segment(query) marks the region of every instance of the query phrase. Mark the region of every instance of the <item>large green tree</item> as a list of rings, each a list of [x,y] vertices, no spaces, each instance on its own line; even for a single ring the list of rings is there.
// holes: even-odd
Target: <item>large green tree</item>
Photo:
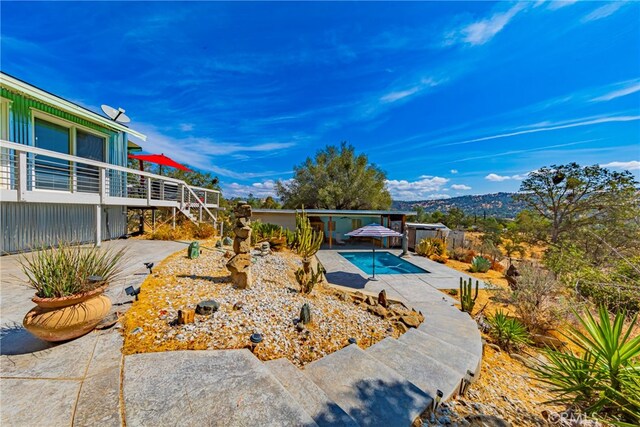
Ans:
[[[307,158],[305,162],[294,167],[294,178],[286,184],[280,181],[276,183],[276,191],[285,208],[298,208],[302,207],[320,209],[388,209],[391,205],[391,196],[386,187],[386,173],[375,165],[370,163],[366,154],[356,154],[353,145],[342,142],[340,146],[329,146],[317,152],[314,158]]]
[[[638,183],[629,171],[615,172],[596,165],[583,167],[574,162],[566,165],[554,165],[531,172],[521,185],[516,199],[525,203],[529,209],[543,218],[548,226],[547,232],[549,243],[556,244],[564,238],[583,228],[601,224],[607,219],[615,218],[618,223],[623,224],[630,218],[626,213],[636,209],[638,201]]]

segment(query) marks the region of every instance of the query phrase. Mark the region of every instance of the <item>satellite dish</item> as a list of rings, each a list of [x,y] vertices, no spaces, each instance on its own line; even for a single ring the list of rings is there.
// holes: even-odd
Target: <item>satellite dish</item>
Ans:
[[[104,113],[114,121],[120,123],[129,123],[131,118],[124,114],[125,110],[121,108],[116,109],[110,106],[102,104],[101,108]]]

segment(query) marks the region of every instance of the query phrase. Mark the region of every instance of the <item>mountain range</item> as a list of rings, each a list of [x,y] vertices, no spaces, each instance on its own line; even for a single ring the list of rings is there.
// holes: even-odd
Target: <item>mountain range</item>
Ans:
[[[438,211],[445,212],[454,207],[461,209],[467,215],[483,215],[504,218],[514,218],[518,212],[526,208],[522,202],[515,201],[513,197],[515,193],[500,192],[491,194],[477,195],[468,195],[449,198],[445,199],[406,201],[393,201],[392,208],[400,210],[410,210],[420,206],[428,213]]]

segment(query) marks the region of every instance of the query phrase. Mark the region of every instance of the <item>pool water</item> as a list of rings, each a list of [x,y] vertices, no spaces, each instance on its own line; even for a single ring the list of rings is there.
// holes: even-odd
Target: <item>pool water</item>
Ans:
[[[403,259],[388,252],[375,252],[375,274],[418,274],[427,273],[429,272]],[[365,252],[339,252],[339,254],[370,276],[373,274],[372,263],[373,265],[372,250]]]

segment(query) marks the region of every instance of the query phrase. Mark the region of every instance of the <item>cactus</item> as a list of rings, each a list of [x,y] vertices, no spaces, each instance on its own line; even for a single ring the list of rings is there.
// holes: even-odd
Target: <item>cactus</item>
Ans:
[[[322,267],[319,265],[317,271],[313,271],[313,269],[309,265],[308,270],[310,271],[305,271],[304,265],[303,268],[298,269],[295,273],[296,279],[301,289],[301,293],[306,294],[311,293],[315,285],[315,284],[319,283],[322,278]]]
[[[294,248],[299,255],[303,257],[303,259],[307,260],[318,252],[323,241],[324,236],[322,231],[319,232],[313,229],[307,216],[303,209],[301,214],[296,214],[296,227]]]
[[[468,281],[464,281],[463,278],[460,278],[460,299],[461,303],[462,311],[466,312],[470,314],[472,313],[478,294],[479,282],[480,281],[476,280],[475,291],[475,295],[472,299],[472,280],[470,277]]]
[[[307,324],[311,322],[311,315],[310,306],[306,302],[302,307],[300,313],[300,322],[306,325]]]

